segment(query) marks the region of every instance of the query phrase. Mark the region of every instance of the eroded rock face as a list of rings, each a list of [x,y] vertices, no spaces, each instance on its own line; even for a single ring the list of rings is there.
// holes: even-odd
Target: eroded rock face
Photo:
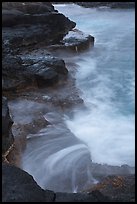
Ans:
[[[116,202],[135,202],[135,175],[131,175],[130,174],[126,175],[112,175],[108,176],[105,178],[99,183],[90,189],[89,191],[93,192],[94,190],[98,190],[100,192],[105,196],[109,196],[111,198]]]
[[[119,176],[110,176],[106,177],[103,181],[97,184],[86,192],[76,193],[67,193],[55,192],[48,190],[44,190],[39,187],[31,175],[17,167],[7,164],[3,164],[2,167],[2,202],[135,202],[135,176],[133,175]]]
[[[33,45],[41,42],[46,45],[47,45],[59,42],[68,32],[70,30],[75,27],[76,24],[67,18],[62,14],[58,13],[54,8],[51,3],[45,2],[10,2],[3,2],[2,6],[3,10],[2,17],[2,24],[3,28],[2,32],[2,37],[3,41],[8,41],[9,46],[12,48],[18,48],[22,46],[24,46]]]
[[[54,8],[52,4],[48,2],[3,2],[2,5],[2,44],[2,50],[3,54],[2,65],[3,66],[2,70],[3,82],[2,87],[4,91],[14,91],[14,92],[18,89],[24,89],[31,86],[35,87],[36,86],[40,88],[42,87],[51,86],[55,84],[59,81],[60,75],[67,75],[68,71],[63,60],[52,57],[47,55],[44,59],[38,59],[34,60],[27,58],[22,59],[19,55],[23,56],[22,51],[24,49],[29,51],[30,46],[34,51],[35,47],[33,46],[45,46],[60,42],[63,38],[76,24],[70,20],[62,14],[58,13]]]
[[[2,175],[3,173],[2,182],[2,202],[108,202],[112,200],[105,196],[97,190],[90,193],[89,194],[85,193],[56,193],[52,191],[48,190],[44,190],[39,187],[31,175],[30,175],[26,172],[14,166],[6,164],[2,164]]]
[[[53,202],[55,198],[55,196],[54,192],[46,190],[46,191],[40,188],[34,180],[33,177],[26,172],[16,167],[11,165],[3,164],[2,167],[2,202]]]
[[[68,71],[63,60],[48,55],[44,57],[43,56],[43,59],[36,58],[38,59],[31,59],[27,57],[22,60],[21,57],[8,54],[2,59],[2,67],[3,65],[2,74],[3,82],[2,87],[4,91],[15,91],[18,89],[23,89],[29,86],[35,86],[40,88],[42,87],[51,86],[57,83],[59,79],[60,76],[64,76],[68,74]]]
[[[76,53],[86,50],[89,48],[93,47],[94,45],[94,37],[90,35],[86,34],[81,31],[77,29],[74,29],[70,31],[69,32],[63,39],[60,43],[61,44],[57,44],[49,46],[49,49],[52,50],[64,50],[69,51],[73,52],[72,51]]]
[[[7,103],[7,99],[4,97],[2,97],[2,153],[4,154],[9,148],[12,144],[13,144],[14,140],[11,129],[11,127],[13,123],[13,122],[10,116],[9,111],[8,105]]]

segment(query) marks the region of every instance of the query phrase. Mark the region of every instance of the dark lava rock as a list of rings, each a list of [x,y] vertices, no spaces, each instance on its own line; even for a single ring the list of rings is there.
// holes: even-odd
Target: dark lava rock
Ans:
[[[71,48],[71,49],[75,49],[77,51],[75,52],[86,49],[89,47],[93,46],[94,44],[94,37],[90,35],[88,35],[77,29],[74,29],[68,33],[69,34],[64,37],[62,42],[66,45],[64,46],[67,47],[67,46]]]
[[[4,97],[2,97],[2,153],[4,154],[9,148],[12,144],[13,144],[14,140],[11,129],[11,127],[13,123],[13,122],[10,116],[9,111],[8,105],[7,103],[7,99]]]
[[[107,177],[103,179],[103,181],[97,184],[88,191],[92,193],[95,190],[99,191],[105,196],[110,196],[108,197],[116,202],[135,202],[135,175],[130,175],[130,174],[128,175],[122,175],[118,176],[114,175],[108,176]]]
[[[119,176],[110,176],[106,177],[103,181],[95,185],[85,193],[84,192],[74,193],[70,193],[60,192],[54,193],[53,191],[45,190],[41,189],[34,180],[32,176],[31,176],[26,172],[14,166],[7,164],[3,164],[2,167],[2,202],[135,202],[135,176],[133,175]]]
[[[46,58],[45,65],[46,65],[52,68],[59,74],[64,74],[64,75],[68,74],[68,71],[65,65],[65,64],[64,60],[60,59],[56,57],[48,57],[50,58]]]
[[[44,87],[46,84],[47,86],[54,85],[58,80],[58,76],[57,72],[56,72],[51,68],[45,68],[47,69],[42,69],[35,74],[38,85],[38,87]]]
[[[2,167],[2,202],[54,202],[55,195],[54,192],[48,190],[44,190],[39,187],[31,175],[30,175],[26,172],[16,167],[11,165],[3,164]]]
[[[115,8],[119,8],[126,9],[124,8],[128,9],[131,8],[135,8],[135,2],[73,2],[81,6],[88,7],[86,8],[95,7],[103,7],[101,8],[106,7]]]
[[[96,190],[89,194],[87,193],[62,193],[60,192],[56,193],[56,197],[55,202],[111,202],[111,198],[110,200],[107,196],[104,196],[103,194]]]
[[[49,46],[49,49],[56,50],[56,49],[60,50],[59,49],[63,50],[72,51],[77,52],[75,53],[82,51],[91,47],[94,46],[94,37],[90,35],[88,35],[77,29],[74,29],[70,31],[69,32],[63,39],[60,43],[61,44],[57,44]]]
[[[50,12],[54,11],[54,8],[52,4],[48,2],[30,2],[32,3],[28,2],[3,2],[2,4],[2,8],[4,9],[8,9],[9,11],[9,7],[11,12],[13,10],[19,13],[20,12],[32,14],[36,14],[34,13],[41,14],[46,12]]]
[[[67,75],[68,71],[63,60],[53,57],[48,55],[48,56],[43,57],[43,59],[39,59],[37,56],[37,59],[31,59],[28,57],[21,59],[21,57],[17,56],[16,57],[12,55],[8,54],[2,59],[2,76],[3,80],[2,89],[5,91],[14,91],[18,89],[23,89],[30,86],[38,86],[39,88],[49,86],[51,86],[57,83],[60,75],[63,76],[63,75]]]
[[[92,163],[91,168],[91,170],[93,177],[97,179],[98,180],[99,180],[109,175],[125,175],[134,174],[135,172],[135,168],[133,167],[131,167],[127,165],[117,166],[113,166],[105,164]]]
[[[52,44],[56,42],[57,44],[68,32],[68,31],[75,27],[76,24],[72,21],[71,21],[62,14],[58,13],[54,8],[51,3],[47,2],[32,2],[3,2],[2,6],[3,10],[2,17],[2,27],[3,25],[2,34],[2,40],[8,42],[10,48],[18,48],[24,46],[33,45],[41,42],[45,45],[47,45]]]
[[[56,57],[53,57],[49,55],[48,55],[44,57],[39,59],[39,58],[31,60],[27,62],[27,57],[26,59],[24,58],[23,60],[25,65],[27,65],[26,74],[28,77],[28,74],[32,76],[31,77],[36,79],[37,84],[39,88],[49,86],[51,86],[57,83],[60,75],[67,75],[68,71],[66,67],[65,66],[65,62],[62,60]]]
[[[3,81],[2,88],[4,90],[15,90],[16,87],[23,86],[23,85],[25,82],[25,78],[24,74],[25,68],[23,65],[23,60],[22,62],[21,58],[16,56],[16,57],[9,54],[4,57],[3,56],[2,63],[2,77]]]

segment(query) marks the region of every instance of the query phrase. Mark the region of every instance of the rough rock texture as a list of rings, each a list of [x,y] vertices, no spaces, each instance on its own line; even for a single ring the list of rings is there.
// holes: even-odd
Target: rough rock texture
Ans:
[[[68,71],[63,60],[50,56],[49,55],[44,57],[40,61],[39,59],[35,59],[23,58],[23,60],[18,56],[14,56],[9,54],[4,57],[3,56],[2,63],[3,68],[2,70],[3,86],[3,90],[13,90],[22,89],[28,86],[32,86],[45,87],[50,85],[54,85],[58,80],[60,75],[67,75]]]
[[[26,172],[14,166],[6,164],[2,164],[2,202],[135,202],[135,179],[134,175],[122,176],[110,176],[106,177],[103,181],[97,184],[93,187],[90,189],[88,189],[88,193],[80,192],[82,193],[67,193],[55,192],[47,190],[44,190],[39,187],[31,175],[30,175]]]
[[[63,60],[53,57],[47,53],[44,59],[35,60],[28,57],[27,59],[22,59],[22,51],[27,50],[29,53],[30,48],[35,49],[35,46],[44,46],[51,45],[55,43],[59,43],[63,38],[76,24],[70,20],[62,14],[58,13],[54,8],[51,3],[45,2],[3,2],[2,5],[2,52],[3,56],[2,61],[2,87],[4,91],[14,91],[14,92],[18,89],[23,89],[27,87],[34,86],[38,86],[39,88],[53,85],[57,83],[62,75],[67,75],[68,71]]]
[[[12,48],[18,48],[22,46],[26,46],[42,42],[43,44],[47,45],[59,42],[68,32],[70,30],[75,27],[75,23],[71,21],[62,14],[61,14],[54,10],[54,7],[50,4],[52,3],[44,2],[38,2],[34,3],[30,2],[3,2],[2,5],[3,12],[2,15],[2,24],[3,28],[2,32],[2,39]]]
[[[93,46],[94,46],[94,37],[90,35],[88,35],[77,29],[74,29],[70,31],[63,39],[60,43],[61,44],[57,44],[49,46],[49,50],[50,49],[56,50],[54,49],[63,50],[72,51],[76,52],[76,53],[87,49]]]
[[[7,103],[7,99],[4,97],[2,97],[2,153],[4,154],[9,148],[12,144],[13,144],[14,140],[11,129],[11,127],[13,123],[13,122],[10,116],[9,111],[8,105]]]
[[[121,8],[123,9],[128,8],[126,9],[131,8],[135,8],[135,2],[73,2],[81,6],[88,7],[103,7],[101,8],[108,6],[106,7],[115,8]]]
[[[102,164],[92,163],[91,168],[92,175],[98,180],[102,180],[105,177],[109,175],[125,175],[134,174],[135,172],[135,168],[133,167],[131,167],[127,165],[117,166],[113,166],[105,164]]]
[[[108,202],[112,200],[105,196],[97,190],[90,193],[91,194],[83,193],[75,193],[77,194],[71,193],[54,193],[53,191],[45,190],[41,189],[34,180],[32,176],[31,176],[26,172],[16,167],[11,165],[3,164],[2,167],[2,175],[3,173],[2,182],[2,202]]]
[[[93,191],[90,193],[56,193],[56,198],[55,202],[109,202],[113,201],[107,196],[104,196],[103,194],[96,190],[97,191]]]
[[[14,166],[3,164],[2,167],[2,202],[53,202],[55,197],[55,196],[54,192],[48,190],[44,191],[44,190],[40,188],[34,180],[32,176],[31,176],[26,172]]]
[[[105,197],[106,195],[110,198],[116,201],[117,202],[135,202],[135,175],[122,175],[118,176],[112,175],[111,176],[107,176],[107,177],[103,179],[103,181],[99,183],[89,190],[89,191],[93,192],[93,190],[97,190],[100,191]]]

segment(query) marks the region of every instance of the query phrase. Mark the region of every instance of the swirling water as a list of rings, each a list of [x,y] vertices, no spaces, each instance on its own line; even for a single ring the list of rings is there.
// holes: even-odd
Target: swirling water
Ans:
[[[82,91],[82,96],[88,108],[88,112],[78,111],[75,114],[73,119],[67,121],[68,126],[75,135],[82,140],[87,143],[91,152],[91,156],[93,161],[101,163],[106,163],[114,165],[128,164],[134,166],[134,125],[134,110],[135,106],[134,101],[135,91],[134,93],[135,78],[134,74],[135,62],[135,27],[134,10],[126,9],[92,9],[79,7],[79,9],[74,5],[70,5],[67,7],[60,7],[58,11],[62,12],[71,19],[77,22],[77,27],[81,30],[94,36],[95,38],[95,44],[94,49],[92,49],[88,52],[79,56],[75,59],[79,67],[76,77],[77,79],[77,85]]]
[[[95,37],[95,47],[83,53],[80,53],[75,56],[71,57],[71,61],[75,62],[78,66],[76,77],[76,84],[80,91],[82,97],[87,108],[86,110],[74,110],[73,118],[56,116],[54,113],[44,115],[52,124],[37,134],[28,136],[28,142],[27,147],[24,153],[22,167],[27,171],[34,176],[35,180],[44,188],[48,188],[57,191],[61,191],[74,192],[82,190],[89,184],[97,182],[92,175],[90,168],[91,159],[94,163],[116,165],[128,164],[134,167],[135,153],[135,135],[134,110],[135,106],[134,101],[135,78],[134,74],[135,52],[135,21],[134,17],[135,13],[133,9],[96,9],[85,8],[73,4],[55,5],[55,8],[77,23],[77,28]],[[58,118],[57,122],[54,118]]]

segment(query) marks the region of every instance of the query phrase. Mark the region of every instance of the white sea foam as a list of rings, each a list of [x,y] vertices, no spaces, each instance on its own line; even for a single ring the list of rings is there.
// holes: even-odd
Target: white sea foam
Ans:
[[[74,8],[78,6],[70,5],[64,9],[58,7],[58,10],[62,12],[77,23],[77,27],[81,30],[94,36],[95,38],[95,47],[88,53],[83,53],[75,57],[75,61],[79,66],[76,76],[77,87],[81,90],[81,95],[89,111],[74,111],[74,118],[66,119],[66,122],[71,131],[80,139],[88,145],[91,155],[93,161],[99,163],[105,163],[113,165],[119,165],[126,164],[134,166],[135,154],[135,131],[134,108],[134,94],[135,96],[134,88],[134,43],[135,45],[134,36],[135,36],[134,29],[135,25],[134,16],[135,14],[133,10],[115,10],[111,9],[105,10],[89,9],[85,9],[81,7]],[[77,10],[76,15],[72,12]],[[83,13],[82,18],[78,17]],[[71,14],[69,11],[71,8]]]

